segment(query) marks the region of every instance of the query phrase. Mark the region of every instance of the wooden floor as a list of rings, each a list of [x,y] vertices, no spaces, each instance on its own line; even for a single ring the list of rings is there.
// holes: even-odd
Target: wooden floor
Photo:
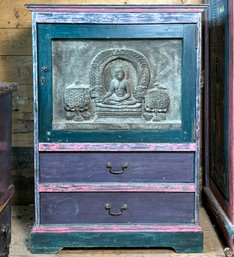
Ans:
[[[134,249],[128,250],[124,249],[120,250],[119,249],[113,250],[62,250],[59,254],[55,255],[54,254],[48,255],[34,255],[30,253],[28,245],[28,239],[30,231],[33,221],[33,207],[26,207],[22,206],[20,207],[14,207],[12,215],[12,240],[10,252],[10,257],[26,257],[30,256],[39,257],[73,257],[77,256],[88,257],[151,257],[216,257],[224,257],[225,255],[223,251],[224,246],[222,246],[206,213],[202,207],[201,212],[201,222],[204,232],[204,236],[205,240],[204,245],[204,253],[192,254],[176,254],[173,250],[151,249]]]

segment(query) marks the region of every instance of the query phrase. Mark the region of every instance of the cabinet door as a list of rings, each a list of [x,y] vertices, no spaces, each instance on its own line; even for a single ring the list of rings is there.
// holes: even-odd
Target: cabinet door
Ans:
[[[138,25],[118,25],[38,24],[38,81],[39,103],[39,138],[41,142],[191,142],[195,141],[194,128],[196,112],[197,57],[196,35],[197,31],[195,24]]]

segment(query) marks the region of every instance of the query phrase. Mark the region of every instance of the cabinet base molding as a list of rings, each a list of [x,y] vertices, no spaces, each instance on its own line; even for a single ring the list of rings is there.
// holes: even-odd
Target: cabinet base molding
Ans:
[[[31,252],[36,254],[57,253],[64,248],[101,248],[116,247],[129,248],[133,247],[142,248],[154,247],[165,248],[172,248],[178,253],[195,253],[203,251],[203,233],[200,227],[195,225],[193,226],[157,226],[148,224],[150,225],[132,225],[126,226],[120,225],[100,225],[102,226],[89,225],[64,227],[58,226],[59,227],[51,226],[35,226],[32,231],[31,236]],[[115,229],[111,228],[114,226]]]

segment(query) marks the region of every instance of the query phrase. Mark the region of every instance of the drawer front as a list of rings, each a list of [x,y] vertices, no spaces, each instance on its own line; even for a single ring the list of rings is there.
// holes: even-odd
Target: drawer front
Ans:
[[[161,153],[157,152],[151,153],[140,152],[128,153],[91,153],[75,153],[40,153],[40,178],[41,182],[194,182],[194,153],[187,152],[181,153]]]
[[[171,223],[194,223],[194,201],[195,203],[194,193],[142,193],[42,193],[40,198],[41,204],[41,224],[67,224],[90,223]]]

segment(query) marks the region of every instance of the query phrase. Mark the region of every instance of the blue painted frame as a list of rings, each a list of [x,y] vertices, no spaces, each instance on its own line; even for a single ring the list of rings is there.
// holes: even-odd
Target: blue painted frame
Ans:
[[[172,24],[144,25],[140,24],[122,25],[115,25],[101,24],[97,25],[91,24],[37,24],[38,38],[38,47],[39,51],[38,62],[38,80],[40,84],[40,77],[45,77],[46,84],[44,86],[38,85],[39,99],[39,141],[42,142],[133,142],[195,142],[195,137],[194,132],[196,108],[196,89],[197,67],[196,30],[196,24]],[[60,130],[52,130],[52,76],[52,40],[57,39],[108,39],[171,39],[183,39],[182,74],[182,128],[179,130],[103,130],[98,131],[92,130]],[[49,69],[47,73],[42,72],[42,66],[48,66]]]

